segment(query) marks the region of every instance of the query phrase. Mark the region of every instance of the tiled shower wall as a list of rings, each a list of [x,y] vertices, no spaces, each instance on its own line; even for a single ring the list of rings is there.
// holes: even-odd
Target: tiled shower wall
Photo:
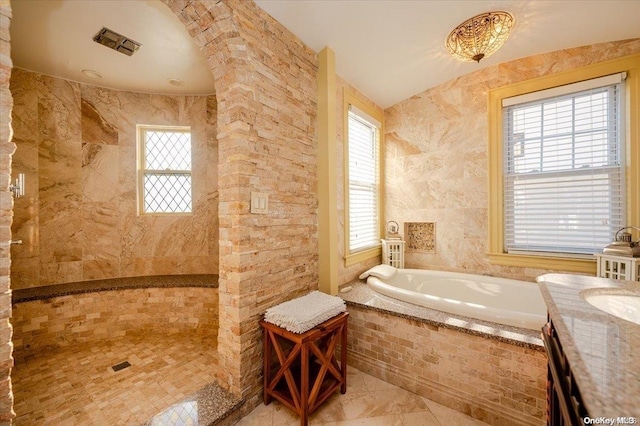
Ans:
[[[599,44],[538,55],[484,68],[439,85],[403,101],[385,110],[386,142],[386,219],[400,222],[402,230],[404,222],[434,222],[436,233],[435,253],[406,250],[405,267],[412,268],[437,269],[493,274],[506,277],[533,280],[536,276],[550,271],[532,269],[503,267],[490,264],[486,254],[488,250],[488,183],[487,157],[488,135],[487,102],[489,90],[538,77],[566,71],[639,52],[640,40],[631,40]]]
[[[9,87],[12,65],[10,57],[10,38],[9,29],[11,18],[11,7],[8,0],[0,0],[0,423],[4,424],[10,422],[14,416],[13,409],[13,398],[10,375],[13,364],[12,351],[12,328],[9,321],[11,314],[10,266],[11,262],[10,249],[7,242],[12,239],[11,227],[12,219],[12,197],[9,189],[12,155],[15,150],[15,146],[11,139],[11,130],[10,115],[13,102]]]
[[[105,278],[169,274],[218,273],[218,259],[216,100],[214,96],[168,96],[118,91],[82,84],[14,68],[10,81],[14,101],[12,121],[17,149],[13,157],[13,172],[26,174],[26,196],[15,201],[13,230],[15,239],[21,239],[23,244],[12,247],[12,285],[13,289]],[[137,214],[136,181],[136,124],[191,126],[193,169],[193,214],[178,216],[141,216]]]
[[[162,0],[180,19],[205,55],[215,79],[218,104],[216,131],[219,156],[225,160],[218,163],[219,215],[220,332],[218,342],[220,382],[235,393],[252,397],[245,407],[249,409],[258,404],[261,386],[261,337],[257,321],[266,308],[317,287],[317,197],[316,82],[317,60],[314,52],[291,33],[252,2],[185,0]],[[250,191],[269,192],[271,213],[258,217],[249,213]],[[3,67],[10,62],[8,51],[10,6],[7,0],[1,0],[2,9]],[[9,141],[10,96],[2,96],[2,143]],[[193,232],[191,227],[169,230],[163,228],[163,238]],[[3,163],[1,173],[9,175],[9,164]],[[9,75],[3,71],[2,80],[7,89]],[[79,96],[76,89],[73,93],[74,109]],[[60,113],[65,113],[65,104],[58,104]],[[11,400],[7,399],[6,407],[10,416]],[[69,263],[64,253],[59,259]],[[10,257],[8,249],[1,255]]]

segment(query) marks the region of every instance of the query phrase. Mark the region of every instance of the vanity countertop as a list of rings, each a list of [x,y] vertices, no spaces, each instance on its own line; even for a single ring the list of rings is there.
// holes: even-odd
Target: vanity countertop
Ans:
[[[582,398],[591,418],[605,417],[609,418],[634,417],[636,422],[640,421],[640,325],[610,315],[592,306],[581,297],[582,292],[613,292],[625,294],[640,294],[640,283],[566,274],[544,274],[537,279],[559,339],[581,393]]]

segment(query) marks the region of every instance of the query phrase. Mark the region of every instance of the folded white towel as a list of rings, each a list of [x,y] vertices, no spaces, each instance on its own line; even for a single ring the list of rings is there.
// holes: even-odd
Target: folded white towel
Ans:
[[[314,291],[306,295],[280,304],[266,310],[264,319],[267,322],[274,324],[291,332],[300,334],[309,330],[327,320],[341,313],[346,311],[346,304],[342,298],[315,291]]]
[[[372,276],[383,279],[389,279],[393,277],[398,269],[392,266],[382,264],[384,265],[377,265],[366,271],[359,276],[359,279],[365,279],[370,276]]]

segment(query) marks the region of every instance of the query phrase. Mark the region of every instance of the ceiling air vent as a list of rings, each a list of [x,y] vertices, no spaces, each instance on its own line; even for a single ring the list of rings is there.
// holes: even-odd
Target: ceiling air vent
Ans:
[[[126,55],[131,56],[140,48],[141,44],[133,40],[115,32],[105,27],[103,27],[93,38],[94,41]]]

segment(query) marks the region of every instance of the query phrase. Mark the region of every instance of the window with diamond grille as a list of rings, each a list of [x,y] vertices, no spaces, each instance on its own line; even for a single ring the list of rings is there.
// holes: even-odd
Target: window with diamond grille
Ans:
[[[166,213],[190,213],[192,209],[192,178],[191,174],[192,162],[191,139],[190,127],[182,127],[138,126],[139,130],[139,178],[140,210],[141,214]]]

